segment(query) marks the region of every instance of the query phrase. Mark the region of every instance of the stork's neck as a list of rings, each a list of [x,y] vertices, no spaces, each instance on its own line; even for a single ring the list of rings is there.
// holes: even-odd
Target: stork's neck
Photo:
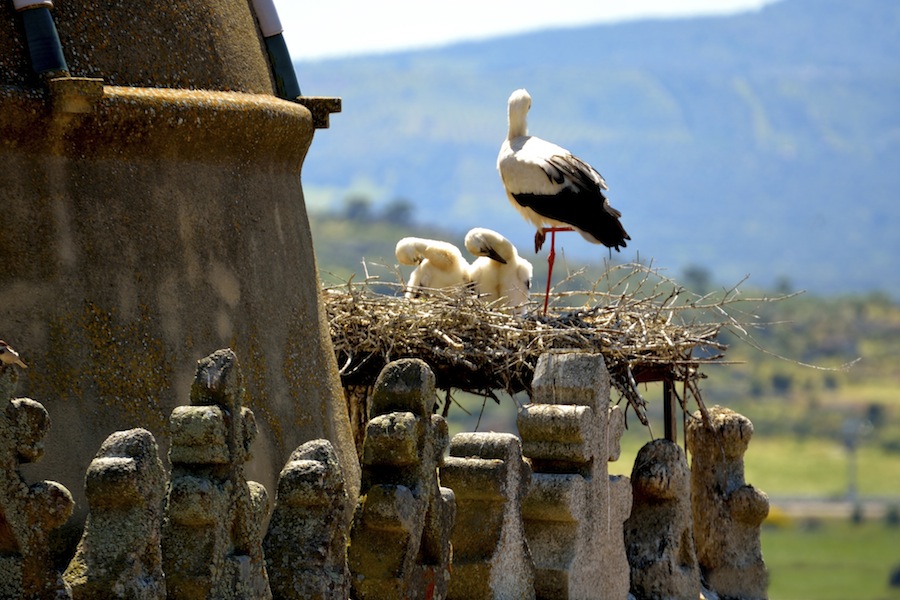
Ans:
[[[527,135],[527,127],[526,114],[523,112],[517,111],[512,106],[508,116],[509,129],[508,130],[508,139],[512,140],[512,139],[525,136]]]
[[[507,261],[507,264],[515,264],[515,259],[517,259],[518,255],[516,250],[512,243],[503,238],[497,240],[492,244],[494,249],[500,257]]]

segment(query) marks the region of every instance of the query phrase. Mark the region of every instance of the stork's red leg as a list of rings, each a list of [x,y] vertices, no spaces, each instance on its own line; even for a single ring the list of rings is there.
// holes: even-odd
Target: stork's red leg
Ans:
[[[547,231],[551,233],[551,247],[548,256],[548,275],[545,293],[545,300],[543,310],[544,317],[547,313],[549,300],[549,293],[551,285],[551,280],[555,258],[555,233],[558,231],[573,231],[573,229],[569,227],[547,227],[539,230],[542,240]]]
[[[546,316],[548,308],[549,298],[549,293],[551,285],[551,280],[554,262],[555,262],[555,228],[549,228],[551,235],[551,247],[548,256],[548,275],[546,285],[544,306],[543,307],[543,315]]]

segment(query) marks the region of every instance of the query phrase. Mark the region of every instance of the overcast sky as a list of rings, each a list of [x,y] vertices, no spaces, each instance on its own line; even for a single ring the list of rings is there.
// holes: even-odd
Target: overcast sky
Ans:
[[[555,3],[544,0],[456,0],[449,2],[398,0],[274,0],[292,58],[302,60],[364,54],[430,46],[552,27],[582,25],[651,17],[679,17],[699,15],[726,14],[757,9],[775,0],[564,0]]]

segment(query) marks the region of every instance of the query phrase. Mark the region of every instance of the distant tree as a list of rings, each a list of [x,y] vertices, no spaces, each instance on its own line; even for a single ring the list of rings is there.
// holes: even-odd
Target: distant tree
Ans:
[[[892,527],[896,527],[900,526],[900,508],[896,505],[892,505],[887,508],[885,516],[885,521],[888,526]],[[891,575],[890,584],[891,588],[900,588],[900,563],[894,569]]]
[[[771,385],[774,392],[778,394],[785,394],[791,391],[794,382],[793,378],[790,374],[777,372],[771,375]]]
[[[706,268],[698,265],[689,265],[681,272],[685,287],[690,291],[702,295],[707,293],[711,290],[712,282],[711,272]]]
[[[871,424],[872,428],[877,430],[880,429],[886,425],[888,421],[887,411],[885,405],[878,403],[870,403],[866,409],[866,420]]]
[[[387,222],[396,225],[406,226],[411,224],[414,211],[414,205],[408,200],[404,198],[397,198],[389,203],[384,209],[382,218]]]
[[[367,197],[359,195],[355,195],[346,197],[344,205],[344,218],[352,221],[363,222],[371,221],[372,217],[371,200]]]
[[[778,294],[783,295],[787,295],[793,292],[793,286],[790,280],[787,276],[782,275],[777,278],[775,282],[775,290]]]

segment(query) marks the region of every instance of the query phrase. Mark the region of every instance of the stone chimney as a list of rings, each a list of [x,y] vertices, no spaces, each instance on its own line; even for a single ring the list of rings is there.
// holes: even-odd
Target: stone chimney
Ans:
[[[301,103],[278,98],[265,43],[250,1],[242,0],[132,0],[41,2],[0,2],[0,237],[0,336],[16,348],[30,367],[20,379],[20,391],[45,403],[58,425],[47,439],[47,459],[36,470],[39,477],[53,476],[76,493],[76,530],[85,517],[81,477],[105,438],[115,431],[141,426],[153,431],[164,455],[168,447],[167,415],[190,391],[193,364],[213,348],[229,347],[242,357],[247,405],[255,413],[261,432],[247,474],[274,490],[277,476],[293,448],[312,438],[330,439],[340,460],[351,498],[358,492],[359,471],[323,308],[301,182],[301,166],[314,136],[314,115]],[[35,18],[57,32],[64,65],[40,72],[33,51]]]

